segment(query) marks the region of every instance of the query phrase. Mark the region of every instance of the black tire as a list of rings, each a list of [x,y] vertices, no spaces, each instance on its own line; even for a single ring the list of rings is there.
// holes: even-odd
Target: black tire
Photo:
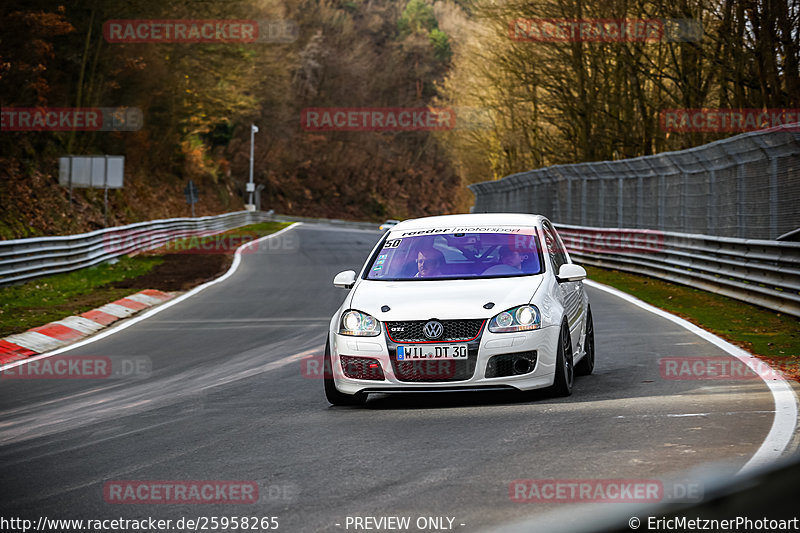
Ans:
[[[326,344],[324,358],[324,388],[327,401],[331,404],[337,406],[359,406],[364,404],[367,399],[367,395],[363,393],[350,394],[342,393],[336,388],[333,376],[333,370],[330,352],[329,340]]]
[[[568,327],[566,321],[562,326],[559,337],[554,384],[549,388],[549,392],[554,396],[563,397],[570,396],[572,392],[572,388],[574,380],[574,370],[571,339]]]
[[[592,373],[595,365],[595,348],[593,328],[593,321],[590,306],[587,310],[587,320],[584,344],[584,356],[575,367],[575,375],[588,375]]]

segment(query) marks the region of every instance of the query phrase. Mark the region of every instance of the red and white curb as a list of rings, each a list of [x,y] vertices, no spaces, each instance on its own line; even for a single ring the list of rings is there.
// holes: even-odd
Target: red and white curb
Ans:
[[[71,316],[24,332],[0,339],[0,365],[27,358],[31,356],[47,352],[66,345],[84,337],[91,335],[122,318],[126,318],[144,309],[154,306],[171,299],[174,295],[151,289],[146,289],[77,316]]]

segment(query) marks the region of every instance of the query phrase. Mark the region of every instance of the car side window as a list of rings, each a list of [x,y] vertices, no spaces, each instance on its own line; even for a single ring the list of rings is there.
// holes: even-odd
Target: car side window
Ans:
[[[543,230],[546,246],[556,273],[558,273],[561,265],[569,263],[562,244],[555,231],[546,221],[543,225]]]

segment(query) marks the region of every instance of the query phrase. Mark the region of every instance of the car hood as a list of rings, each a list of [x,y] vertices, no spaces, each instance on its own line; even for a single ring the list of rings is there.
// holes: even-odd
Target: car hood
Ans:
[[[368,313],[382,321],[468,318],[490,318],[503,310],[530,302],[536,290],[542,282],[542,275],[532,275],[523,277],[469,280],[405,281],[400,282],[363,280],[355,287],[348,307]],[[496,304],[490,309],[486,309],[482,306],[490,302]],[[391,310],[383,313],[380,308],[386,304]]]

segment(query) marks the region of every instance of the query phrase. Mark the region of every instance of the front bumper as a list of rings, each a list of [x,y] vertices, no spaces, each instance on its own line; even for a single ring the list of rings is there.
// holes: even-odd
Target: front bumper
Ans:
[[[467,342],[443,342],[443,344],[467,344],[469,352],[468,361],[449,361],[435,360],[415,361],[415,368],[397,361],[396,352],[397,343],[384,333],[375,337],[353,337],[332,333],[331,338],[331,360],[334,380],[338,390],[348,394],[362,392],[408,392],[499,389],[529,390],[547,387],[553,384],[560,327],[552,326],[528,332],[493,334],[484,327],[478,338]],[[375,379],[357,379],[351,367],[343,368],[342,357],[351,362],[356,358],[365,358],[380,365],[380,371],[368,374]],[[530,362],[531,370],[518,374],[487,377],[487,366],[490,376],[500,373],[520,357]],[[507,354],[525,354],[520,356],[495,358]],[[528,370],[523,363],[517,370]],[[400,341],[399,344],[414,344]]]

